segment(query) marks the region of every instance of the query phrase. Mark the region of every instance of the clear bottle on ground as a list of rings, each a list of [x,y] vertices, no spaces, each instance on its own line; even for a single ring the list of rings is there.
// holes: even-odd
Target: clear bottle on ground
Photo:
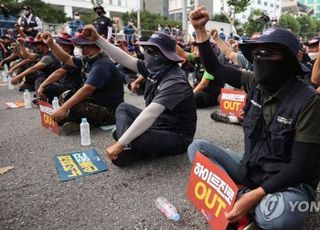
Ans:
[[[4,69],[5,70],[1,73],[3,73],[3,80],[4,82],[8,82],[8,67],[6,63],[3,67]]]
[[[82,118],[82,121],[80,125],[81,144],[83,146],[87,146],[91,144],[90,133],[90,126],[88,122],[87,123],[87,118]]]
[[[9,74],[8,79],[8,89],[14,89],[14,85],[11,83],[12,79],[12,78]]]
[[[54,97],[54,98],[52,102],[53,111],[55,111],[60,108],[58,97]]]
[[[174,221],[178,221],[180,218],[180,216],[177,210],[165,197],[161,196],[162,197],[158,197],[155,201],[155,204],[160,211],[169,219],[173,220]]]
[[[31,97],[30,93],[28,89],[25,89],[24,94],[24,100],[25,108],[31,108]]]

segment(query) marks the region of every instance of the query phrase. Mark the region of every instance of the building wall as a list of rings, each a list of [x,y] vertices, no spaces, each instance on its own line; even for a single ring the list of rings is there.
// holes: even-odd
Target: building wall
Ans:
[[[269,16],[271,20],[273,19],[277,19],[280,17],[281,13],[281,0],[251,0],[251,4],[250,4],[245,12],[241,13],[236,15],[236,17],[239,21],[243,23],[247,21],[248,17],[249,17],[251,12],[257,9],[261,10],[262,11],[267,15]]]
[[[169,17],[176,20],[182,20],[182,6],[183,0],[167,0],[169,1],[168,8]],[[197,5],[201,5],[205,7],[209,10],[209,16],[212,17],[213,1],[214,0],[187,0],[187,12],[189,12],[193,10],[196,4]]]
[[[144,9],[150,12],[162,15],[163,16],[168,16],[168,0],[143,0]]]
[[[102,5],[107,13],[107,16],[110,16],[110,13],[114,12],[117,13],[124,13],[128,11],[137,10],[139,7],[139,0],[104,0],[104,2]],[[64,6],[64,9],[68,17],[72,17],[74,12],[76,8],[88,9],[92,9],[94,7],[93,6],[90,0],[44,0],[44,2],[54,5],[57,5]]]
[[[312,9],[313,9],[314,14],[313,15],[318,19],[320,19],[320,0],[301,0],[299,1],[307,5]]]

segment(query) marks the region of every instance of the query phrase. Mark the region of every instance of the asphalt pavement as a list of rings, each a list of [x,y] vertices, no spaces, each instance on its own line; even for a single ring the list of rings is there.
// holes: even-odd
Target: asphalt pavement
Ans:
[[[91,130],[92,145],[84,148],[80,144],[80,136],[58,136],[41,126],[39,108],[27,109],[4,109],[4,102],[22,100],[24,95],[16,89],[12,90],[0,85],[0,167],[14,166],[13,170],[0,176],[0,229],[102,229],[106,230],[133,229],[209,229],[204,217],[195,209],[186,196],[186,188],[191,167],[186,154],[139,162],[125,168],[119,168],[113,165],[105,154],[106,147],[114,142],[111,133],[97,128]],[[95,148],[108,166],[108,171],[65,182],[60,181],[53,159],[55,155]],[[215,122],[210,119],[210,114],[216,107],[205,109],[199,109],[196,137],[205,139],[236,152],[243,152],[243,134],[241,126],[224,124]],[[167,219],[156,207],[153,202],[158,196],[164,196],[177,207],[182,219],[176,223]],[[142,108],[144,107],[144,101],[142,96],[133,95],[127,91],[125,97],[125,101]],[[304,229],[320,229],[319,215],[312,213]]]

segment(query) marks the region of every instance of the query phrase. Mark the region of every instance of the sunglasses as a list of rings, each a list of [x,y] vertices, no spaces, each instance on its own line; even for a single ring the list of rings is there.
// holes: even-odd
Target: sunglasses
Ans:
[[[278,56],[282,57],[282,54],[279,52],[266,49],[256,49],[252,51],[252,55],[255,60],[271,60],[275,58],[273,57],[280,57]]]
[[[155,55],[159,53],[160,52],[158,48],[156,47],[150,46],[146,46],[144,47],[145,51],[146,52],[150,55]]]

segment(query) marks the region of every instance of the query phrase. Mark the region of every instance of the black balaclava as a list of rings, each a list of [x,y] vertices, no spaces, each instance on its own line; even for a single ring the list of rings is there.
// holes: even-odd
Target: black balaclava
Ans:
[[[97,9],[96,12],[98,16],[102,16],[103,14],[102,10],[101,9]]]
[[[254,65],[253,70],[254,68],[254,73],[255,79],[259,86],[265,94],[270,95],[274,94],[276,92],[287,82],[290,77],[296,73],[295,68],[293,68],[293,62],[286,58],[279,60],[268,60],[258,59],[253,61]]]
[[[173,62],[171,61],[162,54],[160,50],[156,53],[157,54],[151,55],[147,52],[144,53],[145,63],[145,65],[150,74],[148,77],[154,80],[156,80],[157,76],[159,76],[160,73],[162,73],[172,66],[171,65],[175,62]]]

